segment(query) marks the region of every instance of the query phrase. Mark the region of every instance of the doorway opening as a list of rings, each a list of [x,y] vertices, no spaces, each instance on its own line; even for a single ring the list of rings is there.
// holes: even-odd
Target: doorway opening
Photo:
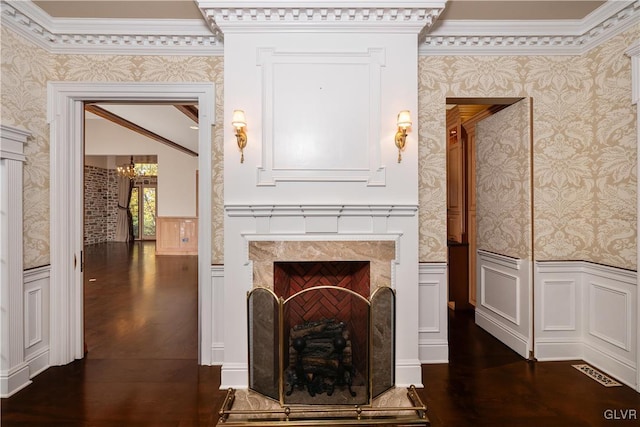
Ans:
[[[532,340],[533,311],[529,308],[533,302],[531,268],[532,253],[531,128],[531,103],[529,99],[517,98],[447,98],[446,151],[447,155],[447,226],[449,277],[448,290],[449,298],[448,307],[454,311],[474,311],[477,323],[525,357]],[[512,241],[512,236],[522,236],[522,240]],[[512,343],[506,335],[518,336]],[[499,331],[508,331],[501,336]]]
[[[84,109],[85,103],[97,100],[104,102],[174,104],[189,102],[198,104],[200,126],[197,132],[199,157],[197,161],[200,177],[207,184],[199,187],[198,218],[202,221],[198,230],[197,258],[198,342],[198,363],[211,364],[209,332],[212,309],[210,298],[202,297],[211,293],[211,284],[204,279],[211,276],[211,214],[212,126],[214,122],[215,88],[212,83],[108,83],[50,82],[48,88],[49,109],[48,114],[51,132],[51,192],[52,196],[51,213],[51,329],[57,331],[50,341],[50,365],[62,365],[84,357],[83,285],[84,281],[83,260],[83,219]]]
[[[197,224],[197,188],[195,180],[198,164],[198,116],[197,103],[162,104],[150,103],[117,103],[85,102],[84,138],[85,226],[84,269],[84,328],[85,352],[90,359],[194,359],[198,359],[197,284],[197,251],[160,256],[156,244],[158,215],[174,218],[182,216]],[[172,186],[180,187],[179,195],[172,193]],[[197,243],[197,229],[190,236]],[[169,196],[162,200],[159,195]]]

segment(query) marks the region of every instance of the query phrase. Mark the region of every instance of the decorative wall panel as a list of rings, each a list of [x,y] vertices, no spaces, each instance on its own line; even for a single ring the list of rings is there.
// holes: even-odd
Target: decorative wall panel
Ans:
[[[381,168],[380,139],[380,129],[381,71],[385,64],[385,52],[381,49],[370,49],[366,52],[315,53],[307,52],[280,52],[273,49],[258,49],[259,64],[262,74],[263,133],[264,137],[262,151],[263,165],[259,169],[259,185],[273,185],[278,181],[366,181],[371,185],[384,185],[384,175]]]
[[[577,294],[576,287],[577,285],[575,280],[544,280],[542,283],[541,308],[542,314],[540,322],[541,322],[543,331],[572,331],[576,330],[576,320]]]
[[[591,282],[588,286],[589,310],[590,315],[588,326],[588,333],[608,343],[627,351],[630,351],[631,331],[631,293],[626,290]]]

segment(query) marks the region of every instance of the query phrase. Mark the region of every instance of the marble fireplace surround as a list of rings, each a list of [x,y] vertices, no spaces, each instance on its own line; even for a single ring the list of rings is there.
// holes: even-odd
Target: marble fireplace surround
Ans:
[[[274,286],[274,262],[335,261],[370,261],[370,294],[380,286],[392,287],[392,263],[396,258],[396,242],[391,240],[328,241],[290,240],[282,241],[249,241],[249,260],[253,262],[253,287],[261,287],[273,290]]]

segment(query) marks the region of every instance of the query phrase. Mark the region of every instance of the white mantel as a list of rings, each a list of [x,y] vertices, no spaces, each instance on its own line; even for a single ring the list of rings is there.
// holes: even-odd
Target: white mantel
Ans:
[[[222,368],[222,387],[247,387],[247,353],[246,294],[253,286],[253,268],[246,252],[250,241],[394,241],[397,253],[390,266],[391,282],[397,293],[396,385],[422,384],[419,355],[418,306],[418,89],[417,85],[418,33],[432,24],[446,2],[372,2],[356,1],[326,2],[240,1],[236,2],[198,2],[212,26],[223,32],[225,48],[224,91],[225,140],[224,145],[225,218],[224,229],[224,354]],[[394,140],[397,114],[402,110],[411,110],[413,121],[400,164]],[[242,163],[230,119],[235,109],[245,110],[248,140]]]

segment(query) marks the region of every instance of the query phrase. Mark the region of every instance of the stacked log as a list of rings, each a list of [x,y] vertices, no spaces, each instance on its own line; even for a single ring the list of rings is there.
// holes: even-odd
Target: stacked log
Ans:
[[[303,338],[306,344],[302,352],[302,361],[304,372],[319,374],[329,377],[334,376],[338,367],[339,354],[334,347],[334,340],[338,337],[342,337],[346,341],[346,345],[342,352],[342,359],[343,367],[352,369],[352,349],[350,337],[345,323],[334,319],[323,319],[318,321],[308,322],[294,326],[290,331],[289,342],[289,365],[294,368],[297,358],[297,352],[293,346],[293,341],[298,338]]]

